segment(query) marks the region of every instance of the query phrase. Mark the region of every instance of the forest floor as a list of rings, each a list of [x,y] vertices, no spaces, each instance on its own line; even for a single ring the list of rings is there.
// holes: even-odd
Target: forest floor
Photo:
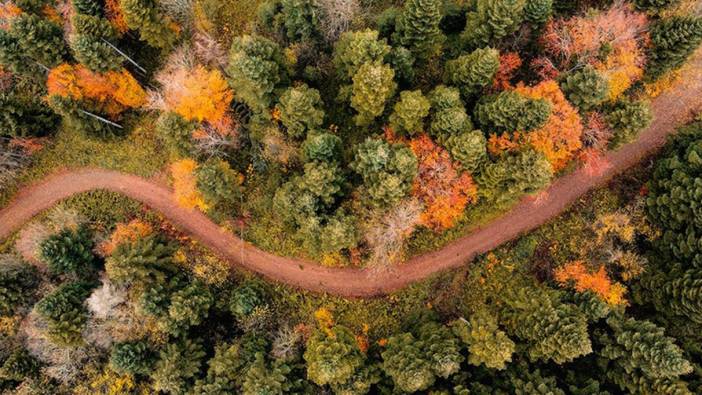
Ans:
[[[613,177],[650,156],[665,144],[667,137],[702,108],[702,72],[693,72],[689,78],[653,100],[654,122],[640,134],[638,140],[606,155],[607,168],[598,175],[592,175],[581,169],[559,178],[536,199],[524,199],[508,213],[462,237],[439,250],[421,255],[384,271],[353,268],[329,268],[310,261],[276,256],[261,250],[221,228],[200,212],[179,207],[175,201],[171,190],[160,182],[118,172],[91,168],[66,171],[49,176],[40,182],[22,189],[0,213],[0,241],[8,237],[31,218],[62,200],[75,194],[100,189],[117,192],[139,201],[160,212],[175,225],[229,262],[261,274],[270,279],[308,290],[348,297],[368,297],[384,295],[439,272],[463,265],[479,254],[484,253],[545,223],[567,209],[581,196],[594,187],[601,186]],[[689,69],[696,71],[702,70],[702,52],[698,52],[689,65]]]

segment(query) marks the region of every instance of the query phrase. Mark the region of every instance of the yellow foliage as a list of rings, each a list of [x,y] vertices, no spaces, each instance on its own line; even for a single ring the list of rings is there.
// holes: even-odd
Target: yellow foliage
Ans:
[[[115,248],[119,245],[125,242],[134,242],[152,233],[154,229],[147,223],[146,223],[137,219],[125,224],[123,223],[117,224],[115,231],[112,234],[109,239],[100,246],[101,252],[106,256],[111,255]]]
[[[604,62],[599,62],[595,63],[595,68],[603,74],[607,78],[609,85],[608,99],[614,101],[635,82],[642,78],[644,72],[642,67],[644,56],[634,39],[617,44]]]
[[[184,159],[173,163],[171,166],[171,173],[173,180],[174,195],[177,202],[180,206],[191,209],[196,208],[206,211],[209,207],[205,202],[204,198],[197,188],[197,180],[194,172],[197,167],[197,163],[191,159]]]
[[[229,88],[227,82],[219,71],[215,69],[209,71],[202,66],[198,65],[194,69],[178,68],[168,77],[173,83],[165,85],[163,95],[167,107],[188,120],[205,121],[214,124],[223,120],[233,98],[233,93]]]
[[[622,253],[615,262],[617,266],[621,269],[621,277],[624,281],[628,281],[638,277],[644,272],[645,268],[644,266],[646,262],[644,258],[633,252],[627,252]]]
[[[327,309],[322,307],[315,311],[314,315],[318,325],[320,329],[326,333],[329,337],[334,337],[334,334],[331,330],[334,324],[334,319],[332,313]]]
[[[205,283],[211,285],[222,285],[228,280],[230,268],[227,263],[213,256],[206,256],[197,258],[192,268],[193,275]]]
[[[612,283],[603,265],[594,273],[589,272],[582,261],[573,261],[559,268],[554,271],[554,276],[557,282],[564,286],[574,282],[574,289],[578,292],[590,291],[596,294],[611,305],[619,305],[627,303],[624,297],[627,289],[621,284],[616,282]]]
[[[654,98],[658,96],[664,92],[672,88],[681,82],[683,74],[683,69],[676,69],[668,72],[664,75],[653,82],[644,84],[644,88],[646,93],[650,98]]]
[[[600,215],[592,226],[592,228],[597,238],[597,244],[603,243],[608,237],[613,236],[617,237],[622,241],[628,243],[633,241],[635,234],[635,228],[631,224],[630,218],[626,214],[619,212],[607,213],[609,214]]]
[[[21,316],[2,316],[0,319],[0,334],[8,336],[14,336],[17,332],[18,327],[20,322],[22,318]]]
[[[88,377],[89,381],[81,383],[75,387],[73,393],[77,395],[95,395],[93,394],[110,395],[141,394],[150,394],[148,387],[144,384],[137,384],[133,376],[128,374],[124,375],[120,375],[106,367],[101,371],[96,371],[88,372]]]

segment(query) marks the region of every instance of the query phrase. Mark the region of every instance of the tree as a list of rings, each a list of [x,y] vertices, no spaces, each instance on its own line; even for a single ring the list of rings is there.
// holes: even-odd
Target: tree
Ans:
[[[582,261],[572,261],[558,268],[554,271],[554,277],[557,282],[562,285],[568,285],[572,283],[576,292],[584,292],[589,291],[595,294],[613,306],[625,304],[627,300],[623,297],[626,289],[622,284],[615,282],[613,283],[608,276],[604,265],[600,266],[599,271],[591,272],[587,269]]]
[[[96,259],[93,253],[94,244],[92,232],[86,226],[82,225],[75,229],[69,228],[65,228],[43,241],[40,246],[41,256],[47,263],[49,269],[53,274],[72,273],[80,273],[85,270],[90,268],[96,263]]]
[[[467,15],[466,27],[462,35],[462,39],[467,47],[474,48],[478,48],[496,44],[496,41],[516,31],[521,23],[524,17],[525,0],[477,0],[475,11],[470,11]]]
[[[397,85],[393,80],[394,76],[394,71],[389,66],[382,64],[378,64],[366,63],[361,66],[358,71],[353,77],[351,105],[358,113],[354,118],[356,125],[361,126],[369,126],[376,118],[382,114],[385,108],[385,103],[394,95]]]
[[[434,374],[438,377],[447,378],[460,371],[461,364],[464,359],[460,352],[459,340],[448,327],[432,321],[430,321],[421,325],[417,330],[418,339],[423,342],[424,346],[423,350]]]
[[[0,367],[0,379],[4,380],[21,382],[26,379],[30,379],[38,376],[41,365],[39,361],[35,358],[25,349],[21,348],[14,351],[6,358]]]
[[[315,0],[281,0],[282,9],[281,14],[288,39],[292,41],[304,42],[309,41],[314,37],[319,35],[319,16],[320,12],[318,4]]]
[[[499,52],[491,48],[481,48],[475,50],[469,54],[463,55],[454,60],[446,61],[444,81],[448,84],[457,86],[460,90],[462,95],[467,99],[480,92],[482,88],[490,84],[499,68]]]
[[[654,14],[661,12],[667,8],[679,3],[679,0],[634,0],[634,4],[636,8]]]
[[[410,85],[414,83],[416,75],[415,70],[415,58],[411,51],[406,48],[399,46],[397,46],[392,48],[390,52],[385,59],[388,64],[392,67],[395,72],[395,79],[402,85]]]
[[[237,319],[242,319],[249,315],[257,308],[266,305],[265,297],[265,293],[263,289],[259,284],[252,282],[248,282],[238,286],[232,294],[229,303],[229,310]]]
[[[196,128],[196,124],[187,120],[175,112],[163,112],[159,117],[156,124],[156,130],[159,137],[164,140],[166,144],[176,157],[188,157],[194,148],[192,141],[192,135]]]
[[[307,342],[304,358],[307,364],[307,378],[320,386],[329,385],[341,385],[349,381],[357,370],[363,367],[364,359],[353,334],[348,328],[341,326],[334,326],[327,332],[320,330],[315,331]]]
[[[642,287],[646,292],[645,298],[651,300],[656,308],[661,314],[669,316],[682,316],[697,324],[702,324],[702,270],[695,268],[683,269],[683,265],[673,264],[667,273],[663,268],[654,268],[657,270],[648,270],[641,282]]]
[[[445,142],[446,149],[448,150],[454,160],[460,163],[462,170],[474,174],[478,172],[487,163],[488,159],[486,146],[487,142],[483,133],[479,130],[466,131],[450,136]]]
[[[280,120],[286,128],[287,134],[294,138],[304,138],[309,131],[315,130],[322,126],[325,114],[323,108],[323,104],[319,91],[304,84],[299,86],[289,88],[280,96],[279,103],[276,108],[280,113]]]
[[[77,13],[71,20],[74,30],[69,42],[76,59],[82,64],[92,71],[104,73],[110,71],[117,71],[121,69],[123,59],[121,55],[110,46],[109,41],[116,39],[117,34],[108,20],[96,15]]]
[[[549,20],[552,15],[553,9],[553,0],[526,0],[524,7],[524,17],[525,21],[538,26],[542,26]]]
[[[355,160],[351,165],[352,169],[362,176],[367,194],[371,203],[376,206],[385,207],[390,206],[396,203],[409,192],[412,183],[417,173],[417,159],[410,149],[401,145],[391,145],[384,141],[369,139],[356,148]]]
[[[208,362],[207,376],[203,379],[198,380],[192,392],[201,394],[214,395],[221,395],[229,393],[235,393],[238,389],[238,385],[242,380],[242,376],[244,375],[247,361],[242,358],[241,346],[239,343],[231,344],[224,343],[215,346],[215,354]]]
[[[56,129],[60,120],[55,113],[37,98],[20,95],[16,88],[10,91],[0,93],[0,110],[2,113],[0,116],[0,129],[3,130],[2,134],[6,134],[12,137],[18,137],[22,138],[31,137],[40,137],[51,135]]]
[[[538,394],[561,395],[565,395],[566,393],[558,387],[556,378],[552,376],[546,376],[544,377],[539,369],[532,371],[529,370],[528,365],[522,364],[509,373],[509,379],[515,394],[521,395],[528,394]]]
[[[236,200],[241,194],[240,188],[243,181],[243,175],[231,168],[228,162],[221,160],[211,158],[201,165],[199,165],[195,171],[196,183],[197,188],[202,194],[207,206],[212,210],[227,210],[236,204]]]
[[[277,394],[281,395],[287,392],[290,386],[286,376],[291,370],[289,366],[277,364],[271,367],[268,367],[262,354],[256,354],[256,360],[246,372],[242,386],[242,392],[244,395]]]
[[[331,162],[338,161],[341,157],[342,140],[337,136],[330,133],[309,133],[302,146],[303,155],[306,161],[318,161]]]
[[[175,273],[175,266],[173,260],[174,247],[155,234],[140,239],[135,242],[120,244],[106,261],[105,269],[109,278],[116,284],[137,284],[150,285],[164,282]]]
[[[439,26],[442,18],[442,3],[438,0],[410,0],[405,2],[403,10],[398,16],[396,22],[395,32],[393,36],[393,41],[410,50],[417,59],[426,60],[439,53],[445,38]]]
[[[420,90],[414,91],[404,91],[400,93],[400,100],[395,104],[393,113],[390,117],[390,124],[395,131],[409,134],[410,135],[423,131],[424,127],[424,119],[428,116],[430,108],[430,102],[422,94]]]
[[[366,30],[349,32],[343,33],[339,39],[335,44],[333,58],[333,63],[340,79],[346,82],[350,82],[364,64],[369,63],[377,65],[382,64],[385,58],[390,52],[391,48],[385,39],[379,39],[379,32],[367,28]]]
[[[152,370],[154,362],[153,354],[148,344],[144,341],[135,341],[133,342],[126,342],[118,343],[113,345],[110,357],[110,367],[118,373],[125,374],[135,374],[148,375]]]
[[[151,376],[153,380],[153,386],[156,391],[160,391],[172,394],[180,394],[186,392],[191,386],[191,381],[199,372],[202,360],[205,355],[201,345],[187,339],[178,343],[173,343],[167,344],[163,350],[159,353],[159,358],[155,365],[155,369]]]
[[[73,346],[81,343],[82,339],[82,330],[88,319],[88,312],[83,302],[89,296],[91,289],[91,285],[86,283],[76,282],[63,284],[42,299],[35,305],[35,309],[41,317],[47,320],[48,324],[48,334],[51,340],[61,346]]]
[[[282,53],[277,44],[267,38],[255,35],[243,35],[234,39],[232,43],[227,71],[230,84],[234,91],[235,97],[247,104],[254,111],[260,113],[268,109],[273,99],[273,91],[281,85],[287,78],[285,65]]]
[[[621,100],[612,107],[611,111],[607,114],[606,119],[608,126],[614,131],[614,135],[610,143],[610,148],[618,148],[625,144],[634,141],[638,133],[649,126],[653,120],[653,116],[649,102],[641,100],[637,101]]]
[[[515,91],[503,91],[496,95],[484,96],[476,106],[474,113],[477,120],[483,130],[496,133],[521,131],[528,132],[543,127],[549,119],[552,108],[551,104],[545,99],[532,99],[521,94]]]
[[[668,71],[679,68],[702,42],[702,18],[686,16],[677,16],[659,20],[652,25],[650,29],[650,33],[652,45],[648,58],[646,72],[648,80],[655,80],[660,77]]]
[[[178,28],[170,18],[161,14],[158,9],[158,6],[154,0],[120,0],[121,9],[126,23],[130,29],[139,31],[141,39],[153,47],[165,50],[173,46],[177,38]]]
[[[468,346],[469,355],[468,358],[468,363],[475,366],[485,365],[487,368],[500,370],[505,369],[507,363],[512,360],[512,355],[515,350],[515,344],[503,331],[499,329],[497,319],[486,310],[480,310],[470,317],[470,320],[460,319],[453,322],[452,327],[453,331],[464,344]]]
[[[435,382],[436,378],[430,363],[426,358],[423,350],[424,344],[422,341],[418,340],[410,333],[402,333],[390,337],[387,342],[386,349],[381,354],[383,360],[382,367],[385,373],[392,378],[395,387],[401,391],[411,393],[428,389]]]
[[[430,134],[439,142],[444,143],[453,135],[473,129],[472,122],[466,111],[460,96],[460,91],[456,88],[439,85],[429,94],[429,98],[433,112],[429,129]]]
[[[67,50],[62,35],[62,30],[60,26],[48,20],[40,18],[38,15],[22,14],[12,19],[10,30],[10,35],[16,39],[21,52],[20,58],[26,56],[40,63],[42,66],[50,68],[54,67],[61,63],[67,56]]]
[[[525,194],[535,193],[547,186],[550,182],[553,172],[552,168],[544,156],[532,150],[528,150],[512,155],[506,155],[493,163],[488,163],[476,177],[476,181],[479,187],[478,191],[481,197],[498,204],[503,204],[511,202]]]
[[[73,8],[77,14],[81,14],[95,16],[99,17],[103,14],[103,10],[100,3],[94,0],[72,0],[71,3],[73,6]]]
[[[567,75],[561,84],[561,89],[571,103],[578,107],[581,112],[589,111],[604,102],[607,98],[609,90],[608,82],[600,73],[590,66],[586,66],[585,68],[576,72]]]
[[[341,194],[344,178],[340,168],[335,163],[319,162],[309,162],[304,164],[304,172],[302,176],[299,180],[300,185],[302,189],[310,192],[316,198],[324,204],[330,206]]]
[[[9,316],[31,300],[35,289],[38,284],[37,272],[35,268],[21,262],[15,257],[11,255],[0,255],[0,315],[5,316]]]
[[[198,282],[194,282],[173,293],[170,298],[170,304],[168,308],[168,321],[164,324],[170,333],[180,333],[190,327],[199,325],[208,317],[210,308],[214,302],[214,297],[208,288]]]

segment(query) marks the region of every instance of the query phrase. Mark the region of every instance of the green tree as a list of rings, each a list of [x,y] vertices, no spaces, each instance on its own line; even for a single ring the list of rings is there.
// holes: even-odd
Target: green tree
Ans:
[[[366,364],[355,371],[351,378],[342,384],[338,384],[330,385],[335,394],[344,395],[364,395],[369,393],[371,389],[371,386],[377,383],[381,380],[380,373],[378,366],[374,364],[372,365]]]
[[[168,24],[171,20],[160,13],[158,9],[158,4],[153,0],[120,0],[120,5],[126,22],[130,29],[138,30],[141,39],[153,47],[165,50],[171,48],[175,43],[177,39],[177,34],[173,27]]]
[[[93,71],[101,73],[120,70],[122,66],[123,59],[106,41],[116,40],[117,34],[108,20],[97,16],[82,14],[76,14],[72,19],[74,31],[70,41],[70,45],[76,59],[82,64]]]
[[[397,46],[392,48],[390,52],[385,58],[386,62],[392,67],[395,72],[395,78],[400,84],[411,85],[414,83],[416,75],[415,70],[415,58],[411,51],[406,48],[399,46]]]
[[[338,161],[341,156],[342,139],[337,136],[330,133],[308,133],[308,135],[302,146],[303,155],[306,161],[314,161],[331,162]]]
[[[303,42],[309,41],[319,35],[319,8],[315,0],[281,0],[282,10],[282,15],[287,36],[289,40]]]
[[[434,384],[436,378],[431,365],[430,361],[427,360],[423,350],[424,342],[418,340],[410,333],[404,333],[395,335],[389,338],[387,342],[386,349],[381,354],[383,360],[382,367],[385,373],[392,379],[396,389],[409,393],[425,390]]]
[[[37,313],[43,318],[47,320],[48,326],[48,334],[51,340],[57,344],[63,346],[73,346],[82,343],[82,331],[88,319],[88,312],[83,303],[91,291],[91,284],[75,282],[73,283],[65,283],[39,301],[35,306]]]
[[[93,252],[94,245],[93,234],[87,226],[82,225],[75,229],[69,228],[65,228],[57,233],[50,236],[40,244],[40,254],[42,259],[46,261],[50,272],[55,274],[70,273],[79,273],[92,267],[96,262],[96,258]]]
[[[431,321],[421,325],[417,330],[417,337],[423,344],[423,350],[434,374],[439,377],[447,378],[458,372],[461,364],[464,359],[460,352],[459,340],[448,327]]]
[[[317,233],[319,236],[319,248],[321,252],[336,252],[345,249],[350,249],[356,246],[360,238],[357,229],[355,216],[344,213],[343,210],[337,210],[334,214],[328,218],[325,224],[321,227]]]
[[[496,133],[521,131],[519,132],[528,132],[541,127],[546,123],[551,113],[551,106],[549,102],[543,99],[530,99],[514,91],[503,91],[496,95],[484,96],[476,106],[474,114],[478,122],[483,130]]]
[[[89,15],[99,17],[103,15],[103,10],[102,6],[99,1],[93,0],[72,0],[71,3],[76,13],[79,14]]]
[[[445,146],[451,155],[453,159],[459,162],[463,170],[472,173],[477,173],[488,162],[487,147],[487,142],[483,133],[479,130],[466,131],[450,136],[445,142]]]
[[[304,172],[302,176],[299,180],[302,189],[310,192],[325,205],[331,205],[341,194],[344,181],[343,175],[337,164],[325,162],[309,162],[304,164]]]
[[[499,67],[499,52],[491,48],[479,48],[469,54],[460,56],[456,59],[446,62],[444,81],[448,84],[453,85],[459,88],[464,98],[469,98],[478,93],[486,86],[492,83],[495,74]]]
[[[524,364],[511,370],[509,376],[510,382],[513,388],[514,394],[520,395],[537,394],[560,395],[565,395],[566,393],[558,387],[556,378],[552,376],[543,376],[539,369],[532,371]]]
[[[354,119],[357,126],[368,126],[379,116],[383,113],[387,101],[394,95],[397,85],[393,80],[394,76],[394,70],[387,65],[381,64],[366,63],[361,66],[353,78],[351,105],[358,113]]]
[[[244,374],[246,361],[241,357],[241,348],[239,344],[225,344],[216,344],[214,356],[208,362],[208,369],[206,377],[197,381],[193,391],[194,393],[210,395],[222,395],[236,392]]]
[[[488,368],[495,369],[505,369],[507,363],[512,360],[512,355],[515,350],[515,344],[503,331],[499,329],[496,317],[485,310],[479,310],[467,320],[463,319],[459,319],[452,324],[452,328],[454,332],[468,348],[469,353],[468,362],[472,365],[477,366],[484,365]]]
[[[371,203],[376,206],[383,207],[390,206],[400,201],[410,190],[413,181],[416,176],[418,163],[416,157],[410,149],[402,145],[391,145],[385,141],[380,140],[368,139],[356,148],[355,160],[351,165],[352,169],[362,176],[365,188]]]
[[[5,316],[9,316],[30,301],[38,284],[38,274],[36,269],[32,266],[23,263],[13,255],[0,255],[0,315]]]
[[[526,0],[524,7],[524,17],[525,21],[538,26],[544,25],[552,15],[553,11],[553,0]]]
[[[239,173],[231,168],[228,162],[218,159],[212,158],[197,167],[195,174],[197,179],[197,188],[202,194],[207,204],[212,210],[216,210],[222,212],[230,212],[240,196],[242,177]]]
[[[439,26],[442,18],[442,9],[443,5],[440,0],[409,0],[404,3],[404,7],[401,13],[397,17],[393,41],[410,50],[417,59],[426,60],[439,53],[445,38]]]
[[[634,4],[637,9],[653,14],[656,14],[680,2],[680,0],[634,0]]]
[[[287,134],[294,138],[304,138],[309,131],[317,129],[322,126],[325,115],[320,94],[316,89],[310,88],[305,84],[299,86],[289,88],[280,96],[279,103],[276,107],[280,113],[280,120],[286,128]]]
[[[668,71],[679,68],[688,58],[702,42],[702,18],[687,16],[676,16],[659,20],[652,24],[650,30],[650,34],[652,45],[648,57],[646,68],[647,80],[655,80],[660,77]]]
[[[198,373],[205,354],[201,345],[188,339],[177,343],[169,343],[159,354],[159,358],[155,365],[155,369],[151,376],[153,380],[153,387],[156,391],[160,391],[171,394],[180,394],[187,393],[192,381]]]
[[[138,284],[151,285],[165,283],[176,271],[173,260],[174,246],[166,242],[159,235],[152,235],[140,239],[134,242],[128,242],[119,244],[107,260],[105,266],[108,277],[117,284]]]
[[[511,202],[525,194],[531,194],[537,192],[545,187],[550,183],[553,173],[551,166],[543,155],[532,150],[527,150],[516,154],[503,156],[496,162],[485,165],[476,177],[481,197],[498,204],[503,204]]]
[[[35,97],[28,97],[13,91],[0,92],[0,126],[1,134],[8,135],[11,137],[40,137],[51,135],[57,129],[60,118],[43,103]]]
[[[682,316],[697,324],[702,324],[702,269],[694,268],[685,270],[681,264],[671,264],[668,273],[662,268],[653,268],[647,271],[640,282],[646,292],[646,298],[651,300],[661,314],[669,316]]]
[[[122,130],[97,119],[93,116],[89,115],[81,108],[82,104],[80,101],[58,95],[51,95],[48,99],[48,103],[51,109],[62,116],[63,126],[79,131],[88,135],[104,137],[118,135]]]
[[[25,349],[21,348],[14,351],[8,356],[0,366],[0,380],[16,381],[20,382],[28,378],[33,378],[38,376],[41,365],[39,361],[35,358]]]
[[[349,83],[364,64],[369,63],[377,65],[382,64],[385,58],[390,52],[391,48],[385,39],[379,39],[379,34],[377,31],[366,29],[367,30],[347,32],[343,33],[335,45],[333,56],[333,63],[341,80]]]
[[[60,26],[36,15],[22,14],[11,20],[10,35],[16,39],[21,52],[18,56],[26,56],[48,68],[52,68],[63,62],[68,53],[63,38],[63,32]]]
[[[198,282],[194,282],[177,291],[171,295],[167,321],[164,325],[170,333],[181,333],[191,326],[195,326],[200,324],[208,317],[210,308],[214,303],[214,298],[210,290],[205,286]]]
[[[173,112],[164,112],[159,117],[156,124],[156,131],[158,135],[165,143],[172,153],[177,157],[189,157],[194,148],[191,138],[193,132],[196,128],[195,123],[188,121],[177,113]]]
[[[610,147],[614,149],[621,147],[623,145],[634,141],[639,132],[648,127],[653,120],[653,116],[649,102],[641,100],[637,101],[622,100],[613,106],[606,116],[606,120],[609,127],[614,130],[614,135],[610,143]]]
[[[246,317],[252,313],[256,308],[266,305],[266,296],[263,288],[259,284],[252,282],[247,282],[238,286],[237,286],[232,294],[228,304],[229,310],[236,318],[241,319]]]
[[[152,370],[154,362],[154,358],[153,353],[148,344],[144,341],[136,341],[132,342],[127,342],[117,343],[112,346],[109,363],[111,368],[116,372],[122,374],[137,374],[148,375]]]
[[[400,93],[400,100],[395,104],[393,112],[390,117],[390,124],[395,131],[411,135],[424,130],[424,119],[429,115],[430,103],[424,96],[420,90],[415,91],[404,91]]]
[[[471,120],[466,111],[460,96],[460,91],[456,88],[439,85],[429,95],[429,99],[433,110],[429,130],[430,134],[441,143],[445,144],[448,139],[452,136],[463,132],[472,130],[473,126]]]
[[[467,17],[466,27],[462,35],[462,39],[468,48],[477,48],[491,45],[495,45],[498,40],[514,32],[518,29],[524,18],[525,0],[476,0],[475,10],[468,12]]]
[[[568,100],[581,110],[582,113],[591,110],[605,101],[609,91],[609,85],[604,76],[592,67],[588,65],[581,70],[571,73],[562,81],[560,85]]]
[[[358,369],[362,368],[364,364],[364,357],[360,350],[353,334],[348,328],[341,326],[334,326],[328,333],[318,330],[314,332],[307,342],[303,357],[307,364],[307,378],[320,386],[329,385],[342,385],[350,380]]]
[[[261,353],[256,355],[256,360],[246,372],[242,386],[242,393],[245,395],[282,395],[286,393],[290,386],[286,376],[291,370],[289,366],[278,364],[268,367],[263,356]]]
[[[282,53],[278,45],[269,39],[256,35],[244,35],[235,38],[232,43],[227,71],[230,83],[236,97],[245,103],[253,110],[260,113],[268,109],[273,99],[273,91],[287,80],[287,72]]]

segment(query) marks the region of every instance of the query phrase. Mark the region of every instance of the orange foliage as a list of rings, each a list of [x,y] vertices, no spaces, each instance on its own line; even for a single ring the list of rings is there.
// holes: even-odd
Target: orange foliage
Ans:
[[[494,156],[499,156],[506,152],[512,152],[517,150],[520,146],[519,142],[521,139],[521,132],[516,132],[511,135],[505,132],[498,136],[496,133],[491,133],[488,142],[487,148],[489,153]]]
[[[626,303],[624,296],[626,289],[622,284],[615,282],[613,284],[607,274],[604,266],[600,266],[599,270],[593,273],[589,272],[582,261],[573,261],[555,270],[554,275],[557,282],[563,286],[574,283],[574,289],[578,292],[591,291],[599,296],[604,300],[611,305],[620,305]]]
[[[78,100],[90,100],[100,107],[101,111],[114,116],[129,108],[138,108],[146,103],[146,93],[130,73],[123,69],[119,71],[111,71],[103,74],[90,71],[82,65],[72,65],[64,63],[56,67],[50,71],[47,81],[48,95],[57,95]]]
[[[190,209],[198,207],[203,211],[208,209],[208,205],[206,204],[203,196],[197,188],[197,181],[194,173],[197,167],[197,163],[191,159],[184,159],[173,163],[171,166],[171,174],[173,178],[173,185],[176,202],[181,206]]]
[[[0,29],[4,30],[8,30],[12,19],[18,16],[22,13],[22,10],[13,3],[11,1],[6,3],[0,4]]]
[[[508,52],[500,55],[500,64],[493,81],[493,89],[505,90],[512,87],[510,83],[515,71],[522,65],[522,61],[517,52]]]
[[[544,81],[533,87],[528,87],[521,85],[516,88],[517,92],[534,99],[544,99],[550,102],[552,106],[552,112],[546,123],[542,128],[523,134],[514,134],[512,139],[516,138],[523,143],[528,144],[538,151],[543,153],[555,171],[562,169],[582,146],[580,138],[583,131],[580,117],[577,111],[566,99],[557,82],[552,80]]]
[[[560,73],[558,69],[549,58],[545,57],[540,57],[533,59],[530,63],[530,67],[531,71],[537,75],[541,81],[546,80],[556,79]]]
[[[63,24],[63,20],[57,9],[51,6],[47,5],[45,5],[42,9],[42,13],[45,18],[50,21],[60,25]]]
[[[148,224],[137,219],[126,224],[122,223],[117,224],[116,228],[113,232],[109,239],[100,245],[100,251],[106,256],[111,255],[115,248],[119,245],[125,242],[134,242],[153,233],[153,228]]]
[[[214,69],[209,71],[202,66],[197,66],[192,69],[182,67],[175,70],[167,77],[171,82],[163,86],[163,94],[166,107],[182,116],[188,120],[207,121],[212,124],[223,122],[230,103],[233,98],[233,93],[229,88],[226,81],[218,70]]]
[[[475,202],[477,198],[477,188],[470,174],[457,172],[457,167],[452,161],[448,152],[433,142],[425,133],[409,142],[409,146],[417,157],[419,162],[418,175],[413,186],[413,194],[424,204],[425,209],[421,216],[421,223],[426,226],[436,231],[447,229],[453,227],[457,219],[461,217],[467,204]]]
[[[9,142],[10,147],[18,147],[22,149],[26,154],[32,155],[37,152],[44,148],[45,139],[39,138],[14,138]]]
[[[105,13],[107,18],[110,22],[114,29],[121,34],[126,33],[129,29],[125,20],[120,4],[120,0],[105,0]]]

